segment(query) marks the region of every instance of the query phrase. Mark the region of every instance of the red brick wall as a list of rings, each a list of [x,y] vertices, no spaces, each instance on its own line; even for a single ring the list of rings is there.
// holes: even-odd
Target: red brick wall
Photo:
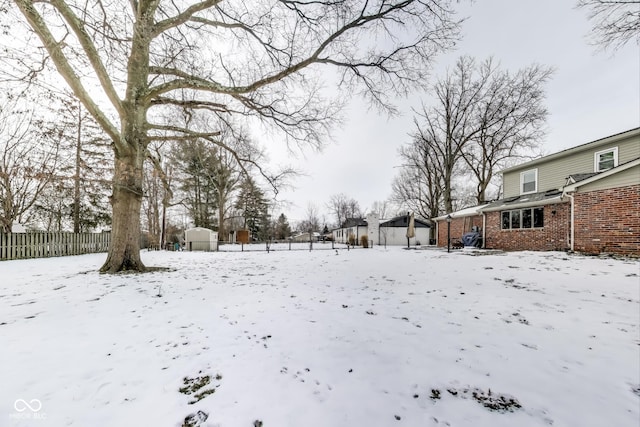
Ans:
[[[575,241],[574,250],[586,253],[612,253],[624,255],[640,256],[640,185],[624,187],[575,194],[575,209],[574,213],[575,225]]]
[[[489,249],[498,249],[510,251],[525,250],[543,251],[562,250],[569,250],[570,216],[570,203],[564,203],[544,206],[544,227],[536,229],[501,230],[501,212],[486,212],[486,238],[485,247]]]
[[[451,226],[450,234],[452,242],[460,241],[463,234],[472,231],[472,227],[476,226],[482,231],[482,218],[481,214],[476,216],[472,216],[459,218],[452,218],[450,228]],[[438,221],[438,236],[437,238],[438,246],[443,247],[447,247],[447,221]]]

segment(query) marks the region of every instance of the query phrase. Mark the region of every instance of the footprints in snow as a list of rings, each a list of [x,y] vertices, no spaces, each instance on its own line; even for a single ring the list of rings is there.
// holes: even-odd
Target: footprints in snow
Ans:
[[[329,384],[325,384],[321,383],[318,379],[313,378],[310,368],[304,368],[304,369],[295,371],[295,373],[291,373],[286,366],[281,368],[280,373],[284,375],[287,375],[301,383],[310,384],[314,389],[313,394],[319,397],[322,402],[325,399],[322,395],[323,392],[331,392],[334,388]],[[348,371],[352,373],[352,370]]]

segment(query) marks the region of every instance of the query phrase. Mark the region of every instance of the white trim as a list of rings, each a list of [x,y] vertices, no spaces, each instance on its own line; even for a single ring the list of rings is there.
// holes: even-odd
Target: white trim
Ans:
[[[599,152],[594,153],[594,172],[598,173],[603,171],[609,170],[618,166],[618,148],[617,146],[611,147],[607,149],[598,151]],[[614,163],[612,168],[605,169],[601,170],[599,168],[599,164],[600,162],[599,157],[604,154],[611,153],[609,152],[613,152],[613,161]]]
[[[531,194],[537,193],[538,183],[538,170],[539,169],[535,168],[533,169],[529,169],[524,171],[520,173],[520,195]],[[531,191],[524,192],[523,189],[524,183],[524,179],[523,179],[525,174],[532,172],[533,170],[534,174],[534,189]]]

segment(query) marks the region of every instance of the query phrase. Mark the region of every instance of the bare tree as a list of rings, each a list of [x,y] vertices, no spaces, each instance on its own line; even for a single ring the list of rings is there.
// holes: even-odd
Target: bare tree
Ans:
[[[113,161],[111,155],[111,146],[105,135],[78,101],[68,93],[47,92],[45,102],[30,103],[42,118],[37,125],[42,129],[47,126],[54,133],[59,154],[50,185],[43,189],[33,207],[34,212],[30,217],[33,222],[49,231],[72,231],[76,233],[91,231],[101,226],[108,226],[111,221],[108,197],[111,183]]]
[[[476,79],[474,72],[476,68],[475,61],[469,57],[461,57],[457,62],[453,72],[447,72],[446,76],[435,84],[433,91],[436,97],[437,105],[428,109],[424,104],[421,112],[416,112],[417,118],[413,120],[418,130],[414,135],[414,140],[426,145],[419,150],[428,154],[441,175],[443,203],[445,211],[450,213],[453,209],[452,186],[455,170],[462,155],[462,151],[474,135],[471,125],[474,106],[479,102],[483,88],[482,84],[487,82],[491,70],[484,67],[479,70],[480,75]]]
[[[352,93],[358,92],[378,107],[393,111],[390,99],[425,83],[430,64],[437,53],[450,47],[458,37],[459,23],[453,19],[450,0],[332,0],[323,1],[267,0],[250,4],[217,0],[199,0],[178,3],[166,0],[133,0],[124,7],[119,3],[102,1],[53,0],[45,2],[32,0],[0,0],[10,14],[16,4],[24,22],[36,33],[57,71],[112,140],[115,158],[112,202],[113,208],[112,240],[107,260],[100,271],[146,270],[139,257],[140,211],[143,194],[143,165],[149,143],[155,140],[185,140],[203,138],[229,149],[219,138],[219,128],[193,129],[189,118],[200,115],[217,115],[228,120],[232,117],[253,118],[280,129],[289,141],[318,146],[323,142],[329,129],[339,118],[340,108]],[[339,72],[340,97],[328,100],[320,92],[328,65]],[[46,60],[31,64],[34,72],[50,63]],[[178,118],[173,124],[158,120],[160,116]],[[243,164],[252,164],[252,160],[238,155],[237,160]]]
[[[441,162],[442,158],[436,156],[436,151],[430,149],[430,145],[423,134],[417,133],[411,143],[400,148],[399,153],[402,163],[402,168],[400,172],[394,179],[392,186],[392,197],[395,202],[411,211],[416,212],[421,218],[432,218],[438,216],[442,210],[444,179],[443,166]]]
[[[37,120],[31,112],[18,109],[16,103],[10,102],[0,105],[0,231],[10,234],[14,220],[23,221],[29,213],[54,177],[58,159],[58,135],[52,134],[53,130],[47,130],[41,121]]]
[[[383,200],[379,201],[373,201],[370,211],[374,213],[377,213],[379,218],[386,218],[391,215],[392,209],[391,204],[389,200]]]
[[[552,73],[550,68],[537,65],[532,65],[513,74],[495,69],[473,112],[472,142],[461,151],[461,155],[476,181],[476,202],[482,205],[487,199],[487,190],[497,170],[516,160],[529,159],[537,155],[538,145],[544,135],[544,128],[547,116],[547,110],[544,104],[545,97],[544,88]]]
[[[436,187],[441,183],[443,208],[446,213],[454,210],[453,185],[457,177],[466,174],[465,168],[470,171],[477,182],[477,203],[483,203],[486,198],[486,191],[498,167],[514,156],[523,155],[534,148],[542,136],[547,113],[544,104],[544,86],[553,71],[535,64],[512,75],[496,66],[491,58],[477,65],[474,59],[462,56],[458,61],[454,70],[437,82],[434,88],[438,104],[429,108],[423,105],[415,120],[417,130],[413,135],[413,144],[418,146],[400,154],[409,165],[424,175],[415,175],[418,182],[423,179],[429,184],[427,188]],[[430,190],[428,197],[428,210],[436,213],[435,197],[439,197],[436,190]]]
[[[304,233],[308,232],[311,233],[320,231],[320,227],[321,221],[319,215],[319,209],[314,203],[310,202],[307,205],[306,215],[305,219],[301,221],[298,225],[298,231]]]
[[[163,248],[166,242],[167,214],[167,209],[172,206],[173,190],[172,191],[173,180],[174,165],[167,160],[166,148],[166,144],[154,144],[148,148],[153,152],[153,157],[156,161],[146,163],[144,169],[143,187],[145,196],[142,203],[142,208],[146,222],[146,231],[148,232],[149,244]]]
[[[363,216],[358,201],[349,197],[343,193],[331,195],[327,207],[336,220],[336,226],[339,227],[349,218],[357,218]]]
[[[588,11],[588,18],[593,23],[591,38],[593,43],[600,46],[604,49],[611,49],[615,51],[634,39],[637,45],[640,45],[640,1],[634,0],[619,1],[601,0],[578,0],[577,7]]]

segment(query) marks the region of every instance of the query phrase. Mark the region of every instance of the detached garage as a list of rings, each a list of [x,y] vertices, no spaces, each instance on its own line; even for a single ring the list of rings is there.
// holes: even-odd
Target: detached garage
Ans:
[[[185,249],[189,251],[217,251],[218,247],[218,232],[206,228],[196,227],[185,231]]]
[[[380,245],[399,246],[407,246],[407,231],[409,224],[409,215],[394,218],[386,221],[382,221],[379,226]],[[414,220],[414,230],[415,236],[410,238],[410,245],[426,245],[430,244],[430,240],[431,228],[429,222],[416,218]]]

